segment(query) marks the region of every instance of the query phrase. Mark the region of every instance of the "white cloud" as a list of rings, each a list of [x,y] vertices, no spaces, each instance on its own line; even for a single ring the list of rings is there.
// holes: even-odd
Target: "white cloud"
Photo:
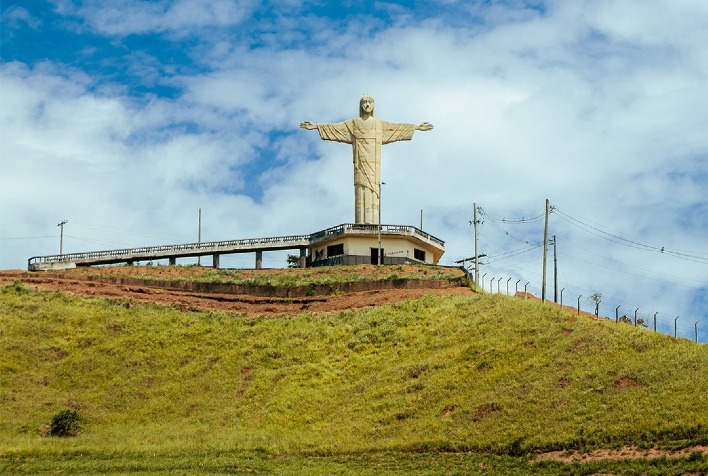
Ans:
[[[708,15],[702,2],[663,3],[595,2],[551,4],[547,11],[483,11],[487,24],[447,29],[441,21],[417,23],[410,18],[371,34],[355,28],[331,29],[318,18],[303,19],[303,24],[320,25],[315,47],[297,43],[285,48],[283,38],[300,39],[304,32],[281,18],[271,28],[283,41],[253,49],[244,48],[244,37],[229,38],[221,29],[192,49],[205,73],[172,74],[168,82],[183,89],[174,99],[128,97],[123,89],[98,86],[88,74],[50,63],[30,68],[14,63],[3,65],[4,107],[0,110],[3,150],[2,199],[4,224],[43,221],[51,234],[60,220],[107,224],[119,219],[132,229],[160,231],[146,237],[155,242],[193,241],[197,207],[205,211],[205,240],[306,233],[353,220],[350,147],[318,140],[318,134],[297,129],[299,121],[335,122],[356,116],[359,97],[366,92],[377,98],[377,116],[393,122],[433,122],[433,132],[417,132],[412,141],[384,146],[384,222],[417,225],[423,208],[425,230],[447,241],[446,265],[472,254],[472,202],[502,216],[517,217],[543,209],[546,197],[561,210],[617,234],[690,254],[704,253],[708,216],[705,197],[708,117],[707,56],[702,42]],[[688,315],[696,306],[691,299],[705,299],[707,265],[665,254],[642,251],[600,238],[551,214],[551,233],[558,235],[561,277],[568,301],[597,288],[619,304]],[[147,7],[139,2],[125,2],[106,11],[91,3],[79,12],[74,6],[65,11],[85,16],[98,31],[114,35],[232,25],[245,20],[226,2],[202,12],[185,2],[164,2]],[[542,224],[499,225],[508,235],[486,224],[482,226],[482,251],[493,257],[541,240]],[[540,249],[488,264],[488,272],[529,283],[535,293],[540,285]],[[27,256],[54,252],[51,239],[44,249],[32,241],[2,240],[1,267],[22,267]],[[123,238],[134,246],[147,244],[139,234]],[[108,233],[92,235],[95,240],[118,241]],[[91,243],[72,243],[94,249]]]
[[[42,23],[40,19],[33,15],[25,8],[18,6],[10,6],[2,12],[2,21],[4,25],[4,28],[12,30],[19,28],[24,24],[30,28],[35,30],[41,27]]]
[[[96,0],[84,2],[80,7],[67,0],[56,0],[56,8],[61,14],[81,17],[92,28],[101,34],[121,36],[137,34],[168,32],[178,38],[190,35],[195,31],[207,27],[236,25],[243,21],[251,9],[253,2],[246,1],[216,0],[205,2],[194,0],[165,0],[159,1],[127,0],[115,1],[108,3]]]

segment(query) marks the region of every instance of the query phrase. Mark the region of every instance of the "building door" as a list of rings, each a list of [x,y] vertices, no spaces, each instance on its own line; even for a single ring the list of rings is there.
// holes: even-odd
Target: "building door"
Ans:
[[[370,248],[371,254],[371,264],[375,264],[373,265],[379,264],[378,260],[377,259],[378,248]],[[384,262],[383,260],[384,254],[384,250],[385,249],[381,248],[381,264],[385,263]]]

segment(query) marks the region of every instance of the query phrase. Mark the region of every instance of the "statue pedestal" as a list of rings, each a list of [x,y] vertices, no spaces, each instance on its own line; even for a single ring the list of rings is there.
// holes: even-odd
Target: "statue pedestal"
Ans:
[[[379,264],[377,255],[380,247],[382,257],[381,264],[437,264],[444,252],[444,242],[437,238],[413,226],[395,225],[343,224],[311,235],[311,243],[308,249],[308,266],[348,265],[363,264]]]

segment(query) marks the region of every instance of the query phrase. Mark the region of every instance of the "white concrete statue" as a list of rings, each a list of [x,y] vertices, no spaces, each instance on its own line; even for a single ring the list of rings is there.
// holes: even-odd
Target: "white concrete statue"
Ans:
[[[360,99],[359,117],[344,122],[329,124],[317,124],[305,121],[300,124],[301,128],[309,130],[317,129],[322,140],[328,140],[352,144],[354,169],[355,205],[355,224],[379,224],[379,195],[381,179],[381,145],[403,140],[411,140],[415,130],[428,131],[433,129],[433,125],[426,122],[419,124],[405,124],[389,123],[374,117],[374,99],[369,96],[365,96]]]

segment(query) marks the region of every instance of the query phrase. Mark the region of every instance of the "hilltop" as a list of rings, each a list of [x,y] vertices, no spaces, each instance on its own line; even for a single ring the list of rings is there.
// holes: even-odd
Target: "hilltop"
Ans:
[[[499,295],[477,294],[463,287],[423,289],[421,295],[390,303],[329,310],[252,313],[208,307],[164,305],[145,299],[100,295],[102,282],[78,278],[82,270],[60,276],[33,275],[49,283],[23,284],[19,277],[0,292],[0,447],[4,469],[29,473],[48,468],[91,472],[94,464],[105,464],[100,473],[136,468],[151,474],[162,474],[157,467],[205,474],[242,471],[351,474],[440,474],[445,467],[450,474],[585,474],[620,471],[624,474],[700,474],[708,469],[707,346],[625,325],[578,315],[534,301]],[[53,415],[66,408],[79,410],[85,419],[84,431],[78,437],[61,439],[43,436]],[[54,290],[60,281],[79,281],[97,293],[93,298]],[[584,454],[601,454],[581,465],[558,460]],[[189,271],[169,281],[198,281]],[[321,279],[313,274],[290,281],[291,290],[304,279]],[[650,460],[650,447],[662,458]],[[619,461],[606,461],[618,449]],[[286,299],[324,299],[315,295]],[[346,294],[335,290],[331,302]],[[199,472],[196,461],[208,462]]]
[[[26,284],[49,290],[60,290],[74,295],[110,297],[114,299],[148,303],[157,303],[182,309],[208,309],[259,315],[343,310],[384,305],[429,294],[444,295],[471,294],[469,288],[463,285],[464,271],[455,267],[398,265],[390,266],[357,265],[300,269],[240,269],[234,270],[189,266],[130,266],[84,267],[66,271],[34,272],[18,271],[0,271],[0,286],[18,280]]]

